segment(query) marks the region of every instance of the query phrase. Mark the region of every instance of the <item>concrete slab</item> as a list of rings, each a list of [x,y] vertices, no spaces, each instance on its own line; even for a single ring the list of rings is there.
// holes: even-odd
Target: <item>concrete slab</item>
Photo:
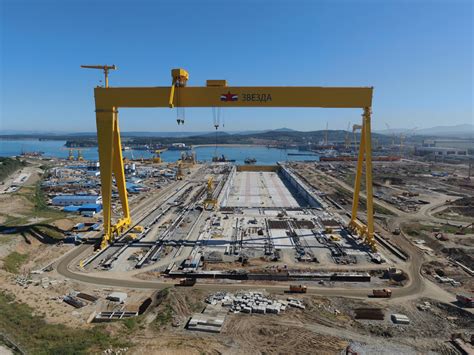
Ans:
[[[300,206],[292,194],[287,188],[277,173],[273,172],[236,172],[230,191],[226,206],[237,207],[252,207],[275,208],[282,207],[295,208]]]

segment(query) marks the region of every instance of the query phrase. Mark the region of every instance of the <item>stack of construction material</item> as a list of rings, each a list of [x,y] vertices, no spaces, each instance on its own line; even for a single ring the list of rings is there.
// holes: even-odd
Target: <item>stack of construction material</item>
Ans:
[[[223,307],[228,307],[230,312],[237,313],[251,313],[264,314],[268,313],[273,314],[278,314],[283,311],[289,306],[301,309],[305,308],[304,304],[299,300],[295,298],[289,298],[288,301],[282,300],[273,300],[265,296],[260,292],[241,292],[234,294],[222,292],[215,293],[206,298],[206,302],[212,305],[220,304]]]
[[[289,303],[288,304],[289,306],[301,309],[305,309],[305,306],[301,300],[294,298],[288,298]]]
[[[355,314],[355,319],[359,319],[378,320],[383,320],[384,318],[384,314],[381,308],[359,308],[354,310]]]
[[[391,314],[391,319],[393,323],[398,324],[410,324],[410,320],[409,319],[406,315],[400,314]]]

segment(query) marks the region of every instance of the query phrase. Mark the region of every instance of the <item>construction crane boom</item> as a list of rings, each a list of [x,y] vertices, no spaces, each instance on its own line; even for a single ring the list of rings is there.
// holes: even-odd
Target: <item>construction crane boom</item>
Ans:
[[[105,79],[104,84],[105,84],[105,88],[108,88],[109,86],[108,76],[109,70],[117,70],[117,67],[114,65],[108,66],[110,65],[81,65],[81,68],[92,69],[98,69],[103,70]]]

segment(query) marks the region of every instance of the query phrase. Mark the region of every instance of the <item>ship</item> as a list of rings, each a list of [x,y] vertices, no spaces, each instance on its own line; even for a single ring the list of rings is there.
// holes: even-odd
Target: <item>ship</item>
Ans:
[[[235,159],[228,159],[223,155],[219,156],[215,156],[212,158],[212,162],[235,162]]]
[[[244,161],[245,164],[255,164],[257,160],[254,158],[246,158]]]
[[[26,157],[40,157],[45,153],[42,151],[22,151],[21,154],[21,156]]]

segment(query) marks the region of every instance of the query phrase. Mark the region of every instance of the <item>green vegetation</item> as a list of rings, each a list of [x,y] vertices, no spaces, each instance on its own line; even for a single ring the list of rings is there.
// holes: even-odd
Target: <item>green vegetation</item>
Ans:
[[[323,140],[327,133],[329,141],[339,141],[343,140],[348,132],[341,130],[333,130],[303,131],[287,130],[283,129],[249,133],[237,134],[232,134],[224,132],[220,132],[217,136],[213,133],[207,133],[180,137],[179,141],[189,145],[209,144],[217,141],[218,144],[262,144],[262,142],[270,142],[282,144],[297,144],[306,145],[310,142],[317,142]],[[132,146],[150,144],[155,146],[168,145],[176,142],[176,137],[165,137],[159,136],[153,137],[148,135],[144,136],[140,134],[130,135],[123,135],[123,141]],[[97,146],[97,140],[95,135],[90,136],[72,137],[64,137],[63,139],[67,140],[66,147],[92,147]],[[388,136],[375,133],[371,135],[378,138],[381,144],[387,143],[390,139]],[[359,140],[361,134],[357,133]]]
[[[154,324],[159,328],[165,326],[171,322],[173,315],[173,310],[170,304],[163,305],[165,306],[163,307],[159,307],[162,308],[159,312],[155,320],[154,319]]]
[[[158,312],[157,316],[153,322],[154,327],[158,329],[170,323],[173,317],[173,309],[170,303],[171,302],[170,297],[170,288],[165,288],[157,294]]]
[[[107,348],[127,347],[131,346],[128,342],[124,341],[122,337],[111,337],[102,326],[96,326],[91,329],[79,329],[73,328],[63,325],[46,323],[43,317],[31,314],[34,310],[27,305],[14,301],[14,296],[4,293],[0,293],[0,332],[5,333],[22,348],[29,353],[36,354],[89,354],[95,352],[99,352]]]
[[[143,320],[142,316],[138,316],[134,317],[123,319],[122,322],[127,329],[129,331],[133,331],[137,329],[137,328],[141,326],[142,318]]]
[[[12,252],[4,258],[3,263],[3,268],[8,272],[16,274],[18,273],[21,266],[28,258],[28,254],[21,254],[17,252]]]
[[[0,181],[1,181],[5,180],[8,176],[17,170],[27,165],[27,162],[21,160],[17,158],[13,159],[15,158],[0,157]]]
[[[451,225],[446,224],[438,226],[434,225],[426,225],[418,223],[411,223],[403,226],[404,232],[410,236],[425,236],[429,233],[438,232],[453,234],[459,232],[461,228],[457,226]]]
[[[41,186],[39,182],[35,185],[33,200],[33,201],[35,205],[35,209],[39,211],[45,210],[48,209],[47,203],[46,202],[46,198],[42,190],[41,191]]]
[[[64,234],[58,230],[51,226],[47,225],[35,225],[31,227],[39,233],[44,236],[46,236],[55,239],[60,240],[64,238]]]
[[[24,217],[27,219],[30,217],[37,217],[44,218],[49,220],[49,222],[62,218],[66,215],[64,212],[55,209],[48,206],[45,194],[41,189],[41,183],[37,181],[36,185],[23,187],[20,192],[17,193],[17,195],[22,196],[33,203],[34,207],[32,211],[24,211],[26,212]],[[20,225],[16,217],[15,219],[7,221],[9,225]]]

